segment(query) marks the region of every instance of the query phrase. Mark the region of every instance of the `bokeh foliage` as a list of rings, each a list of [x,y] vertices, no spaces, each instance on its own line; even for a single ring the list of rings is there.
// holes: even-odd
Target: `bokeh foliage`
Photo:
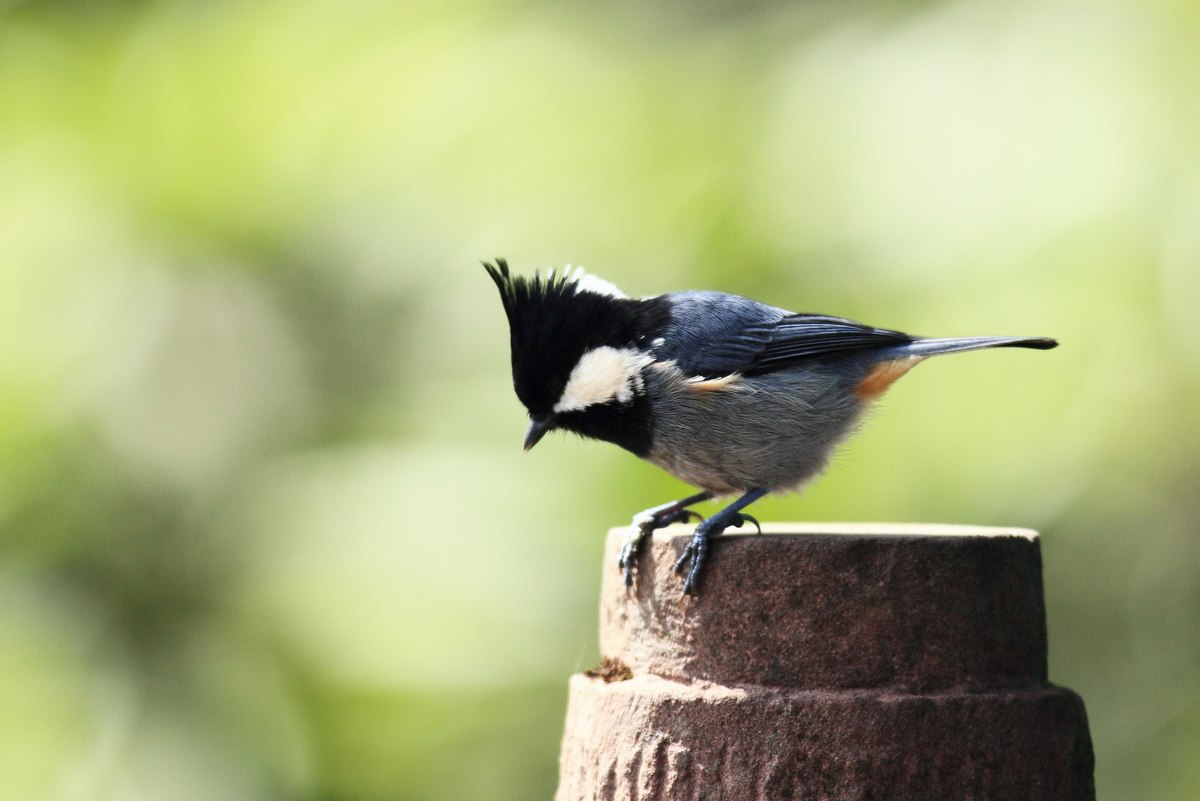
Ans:
[[[594,611],[603,530],[686,489],[614,448],[555,439],[521,455],[522,413],[508,386],[505,321],[478,259],[506,255],[518,270],[580,262],[634,294],[714,287],[923,334],[1053,334],[1065,344],[1050,354],[995,352],[924,366],[892,391],[882,411],[809,492],[759,505],[766,519],[934,520],[1036,527],[1044,532],[1052,679],[1081,691],[1090,709],[1101,799],[1184,801],[1200,794],[1200,358],[1194,315],[1200,303],[1200,9],[1187,2],[702,3],[366,2],[7,2],[0,6],[0,778],[5,799],[528,799],[552,793],[567,674],[596,659]]]

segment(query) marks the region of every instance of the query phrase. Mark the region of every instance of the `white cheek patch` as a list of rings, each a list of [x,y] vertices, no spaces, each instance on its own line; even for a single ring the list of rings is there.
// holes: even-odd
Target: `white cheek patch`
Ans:
[[[555,413],[580,410],[592,405],[605,403],[615,400],[621,403],[626,403],[631,400],[635,392],[640,392],[644,386],[641,371],[654,360],[650,354],[632,348],[618,349],[606,346],[601,346],[585,353],[572,371],[562,395],[554,409]]]

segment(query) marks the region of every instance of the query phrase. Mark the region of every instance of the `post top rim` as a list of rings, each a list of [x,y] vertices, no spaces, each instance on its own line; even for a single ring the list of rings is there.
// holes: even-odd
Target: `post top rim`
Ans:
[[[1040,535],[1036,530],[1020,527],[974,525],[970,524],[905,522],[810,522],[762,522],[762,534],[776,536],[881,537],[908,537],[937,538],[960,537],[1018,537],[1037,542]],[[654,538],[668,540],[680,537],[690,537],[695,528],[695,524],[675,524],[654,532]],[[722,536],[757,536],[757,532],[750,523],[739,529],[726,529]],[[609,532],[623,534],[629,530],[629,526],[619,526]]]

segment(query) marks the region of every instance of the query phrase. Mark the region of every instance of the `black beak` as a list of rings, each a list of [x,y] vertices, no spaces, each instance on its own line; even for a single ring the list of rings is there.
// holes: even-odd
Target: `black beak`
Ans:
[[[553,415],[543,418],[532,418],[524,440],[524,450],[527,451],[536,445],[548,432],[554,428],[555,422]]]

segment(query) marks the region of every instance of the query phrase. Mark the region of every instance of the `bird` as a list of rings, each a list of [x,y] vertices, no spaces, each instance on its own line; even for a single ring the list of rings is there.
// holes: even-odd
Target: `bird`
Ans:
[[[742,510],[765,495],[798,490],[825,469],[834,450],[856,429],[866,409],[913,366],[935,355],[1004,347],[1050,350],[1059,344],[1050,337],[985,337],[929,338],[871,326],[838,316],[793,312],[730,293],[691,290],[634,298],[582,268],[540,271],[529,277],[512,274],[505,258],[482,264],[497,286],[509,326],[513,387],[529,418],[523,449],[530,450],[550,431],[562,430],[617,445],[701,491],[635,514],[617,560],[626,585],[632,587],[641,545],[652,532],[673,523],[699,522],[673,567],[677,575],[685,571],[683,594],[695,593],[711,540],[729,528],[759,522]],[[697,503],[733,496],[734,501],[706,519],[690,508]]]

